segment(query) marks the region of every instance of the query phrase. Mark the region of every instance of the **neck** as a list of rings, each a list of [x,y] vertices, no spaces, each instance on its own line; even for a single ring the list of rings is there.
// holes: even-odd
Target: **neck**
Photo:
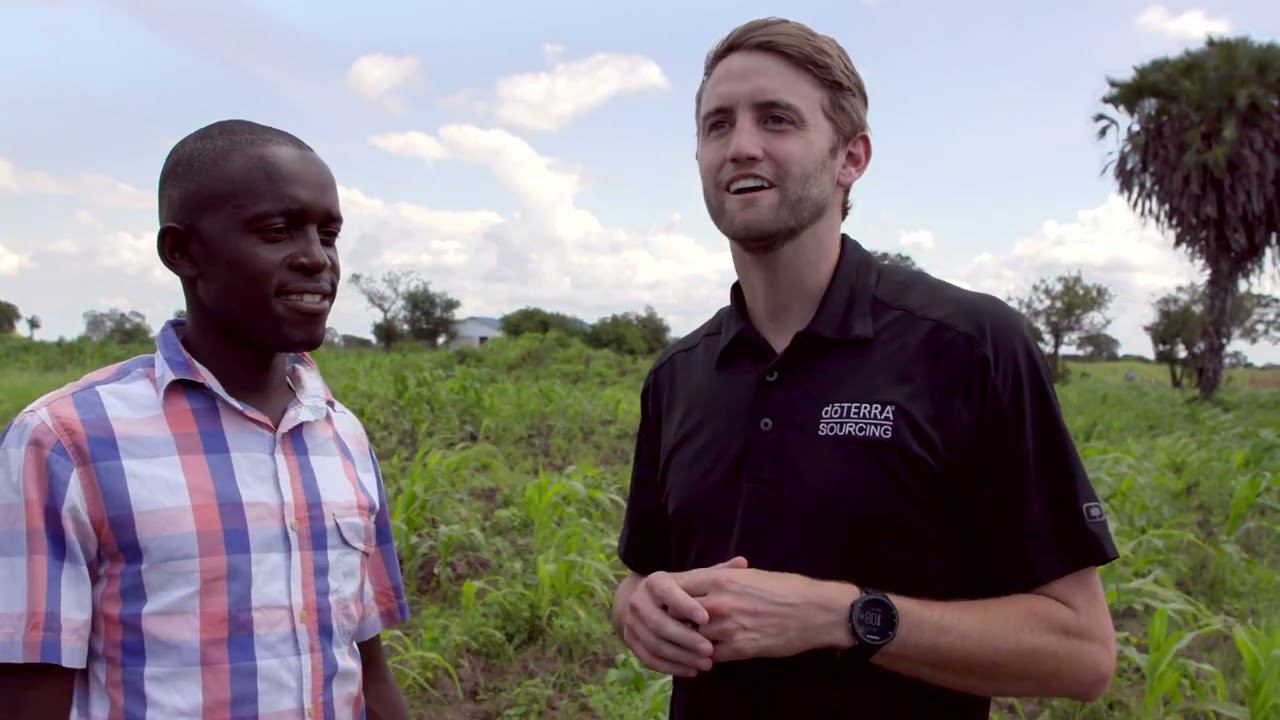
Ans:
[[[755,255],[747,253],[731,242],[731,253],[752,324],[763,336],[779,354],[788,346],[794,335],[807,326],[816,312],[836,267],[841,251],[839,217],[832,223],[828,217],[816,223],[783,247],[769,254]]]
[[[217,323],[196,312],[191,312],[179,337],[187,351],[218,380],[228,394],[240,401],[257,408],[278,424],[282,412],[277,412],[282,404],[286,405],[292,393],[286,382],[288,353],[266,353],[247,347],[241,339],[232,337]]]

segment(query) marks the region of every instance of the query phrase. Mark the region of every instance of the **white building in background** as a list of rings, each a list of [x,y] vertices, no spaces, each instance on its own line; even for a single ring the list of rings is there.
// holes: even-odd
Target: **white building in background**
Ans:
[[[495,318],[472,316],[461,320],[457,320],[453,322],[454,339],[449,342],[449,349],[455,349],[461,347],[478,347],[495,337],[502,335],[501,328],[501,322]]]

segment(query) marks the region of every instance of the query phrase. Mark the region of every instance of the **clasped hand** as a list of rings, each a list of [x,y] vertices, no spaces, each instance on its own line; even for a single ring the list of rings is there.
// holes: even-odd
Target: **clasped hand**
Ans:
[[[714,663],[760,657],[787,657],[813,648],[836,645],[845,631],[842,613],[830,611],[840,606],[833,593],[857,594],[850,586],[824,582],[794,574],[749,569],[746,558],[737,557],[711,567],[676,573],[656,572],[644,578],[629,598],[623,629],[623,640],[650,669],[688,678],[710,669]]]

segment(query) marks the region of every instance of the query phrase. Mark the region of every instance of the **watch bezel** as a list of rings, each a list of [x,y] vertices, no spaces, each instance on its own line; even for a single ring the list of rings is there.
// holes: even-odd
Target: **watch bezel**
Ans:
[[[850,621],[857,643],[878,647],[882,647],[892,641],[896,636],[899,620],[896,607],[888,597],[879,592],[866,592],[854,602],[850,612]],[[875,631],[868,629],[863,620],[864,614],[870,610],[873,603],[886,615],[889,621]],[[882,631],[885,636],[879,636]]]

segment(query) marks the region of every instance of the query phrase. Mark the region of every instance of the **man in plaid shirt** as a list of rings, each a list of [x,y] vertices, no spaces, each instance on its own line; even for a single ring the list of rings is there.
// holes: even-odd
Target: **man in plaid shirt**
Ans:
[[[305,718],[406,717],[407,709],[385,660],[377,633],[409,616],[377,462],[360,422],[331,395],[306,352],[321,345],[340,276],[336,243],[342,222],[334,177],[312,149],[286,132],[244,121],[221,121],[179,141],[166,159],[159,184],[159,258],[182,282],[189,320],[169,322],[157,337],[157,351],[94,373],[38,400],[16,417],[0,437],[0,715],[37,718]]]

